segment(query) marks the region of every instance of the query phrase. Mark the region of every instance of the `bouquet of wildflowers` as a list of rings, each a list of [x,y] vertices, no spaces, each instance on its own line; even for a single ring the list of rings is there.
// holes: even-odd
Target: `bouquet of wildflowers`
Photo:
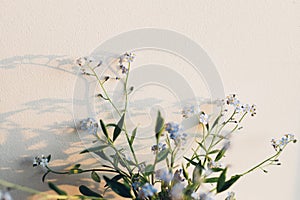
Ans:
[[[132,53],[125,53],[118,58],[120,76],[113,77],[109,76],[99,77],[95,70],[102,65],[102,61],[98,62],[86,57],[78,59],[77,63],[84,75],[95,78],[102,90],[98,97],[105,101],[109,102],[114,110],[119,115],[119,120],[114,123],[108,123],[103,119],[98,120],[91,118],[83,119],[80,123],[79,128],[94,136],[97,143],[89,148],[83,150],[81,154],[91,152],[105,162],[99,168],[87,169],[82,168],[80,164],[76,164],[66,171],[57,171],[51,168],[49,164],[52,155],[34,158],[33,166],[41,166],[47,170],[41,180],[45,181],[48,173],[75,175],[73,174],[90,173],[92,180],[96,182],[105,181],[105,189],[102,193],[91,189],[84,185],[78,186],[81,194],[72,197],[80,199],[106,199],[105,191],[109,189],[121,197],[140,200],[144,199],[185,200],[210,200],[227,190],[226,200],[235,200],[235,193],[228,189],[241,178],[255,170],[261,170],[267,173],[267,167],[273,165],[280,165],[279,156],[288,144],[295,141],[293,134],[287,134],[278,140],[272,139],[271,144],[275,150],[273,155],[242,173],[238,173],[230,177],[227,176],[228,164],[222,162],[230,145],[230,137],[237,131],[242,128],[241,124],[243,119],[248,116],[254,116],[256,112],[256,105],[242,104],[234,93],[224,99],[214,101],[220,108],[217,114],[208,114],[197,106],[187,106],[182,111],[183,120],[195,120],[199,131],[186,155],[179,155],[180,151],[185,147],[186,139],[188,134],[180,123],[169,121],[158,111],[155,125],[152,132],[156,142],[147,149],[153,152],[153,162],[139,161],[135,149],[136,136],[139,131],[139,127],[129,130],[126,124],[128,97],[133,88],[127,85],[131,66],[136,56]],[[119,109],[108,94],[104,84],[111,80],[123,81],[125,98],[124,109]],[[61,199],[71,198],[67,193],[59,188],[53,182],[48,182],[50,188],[57,192]],[[125,140],[130,152],[126,152],[116,144],[120,139]]]

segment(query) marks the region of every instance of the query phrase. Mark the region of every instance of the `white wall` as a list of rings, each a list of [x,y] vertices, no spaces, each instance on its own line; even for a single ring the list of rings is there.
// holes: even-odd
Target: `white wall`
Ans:
[[[300,51],[300,16],[299,1],[295,0],[220,1],[116,1],[1,1],[0,56],[0,153],[0,178],[42,190],[48,190],[45,184],[41,184],[40,179],[42,172],[31,168],[31,160],[34,155],[51,153],[55,161],[54,165],[63,167],[76,162],[85,161],[86,165],[97,162],[91,157],[85,157],[76,155],[83,148],[79,139],[74,130],[72,111],[72,99],[76,70],[69,63],[70,59],[89,54],[102,42],[122,32],[144,27],[152,27],[170,29],[186,35],[203,47],[215,64],[222,78],[226,93],[236,92],[243,100],[258,104],[258,115],[253,119],[246,121],[242,133],[235,137],[231,154],[232,170],[242,171],[273,153],[269,143],[271,138],[278,137],[287,132],[293,133],[299,138],[300,125],[299,127],[300,111],[299,103]],[[300,183],[299,164],[299,144],[289,146],[282,157],[283,166],[271,168],[267,175],[256,172],[244,178],[233,189],[237,194],[238,199],[246,200],[255,199],[296,199]],[[67,177],[58,183],[65,185],[78,185],[80,179]],[[13,191],[16,199],[24,199],[23,194]],[[54,181],[58,176],[52,176]]]

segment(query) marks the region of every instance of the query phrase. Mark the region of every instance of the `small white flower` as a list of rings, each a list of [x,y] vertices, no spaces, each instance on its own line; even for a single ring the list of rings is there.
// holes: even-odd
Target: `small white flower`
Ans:
[[[199,116],[199,122],[205,125],[208,123],[208,115],[203,112],[201,112]]]
[[[233,104],[232,104],[235,108],[236,113],[240,113],[244,111],[243,108],[243,106],[239,100],[238,100]]]
[[[229,94],[231,95],[227,96],[225,100],[228,105],[231,105],[235,106],[241,102],[237,99],[237,95],[235,94]]]
[[[135,54],[126,52],[127,53],[125,53],[119,57],[119,67],[122,71],[122,74],[126,74],[128,73],[128,69],[125,65],[124,62],[127,63],[125,62],[129,63],[133,62],[135,58]]]
[[[90,73],[86,72],[90,70],[89,68],[93,68],[94,69],[102,65],[102,61],[100,60],[101,61],[97,61],[92,57],[81,57],[76,60],[76,64],[80,67],[80,69],[83,74],[90,75]]]
[[[241,106],[243,112],[249,112],[251,108],[252,107],[248,104],[245,104]]]
[[[197,111],[195,110],[195,106],[191,105],[193,106],[185,106],[182,111],[182,115],[184,118],[188,118],[196,114]]]
[[[95,119],[90,118],[86,118],[88,119],[85,119],[81,121],[80,122],[80,129],[83,130],[87,130],[89,134],[97,135],[95,134],[97,134],[98,124]]]
[[[140,172],[144,172],[145,170],[146,164],[147,163],[143,162],[138,165],[138,169]]]
[[[181,169],[177,169],[174,174],[173,176],[173,180],[172,178],[173,183],[177,183],[182,182],[185,180],[182,176],[183,170]]]
[[[200,200],[213,200],[213,198],[209,196],[211,195],[207,193],[201,193],[200,196]]]
[[[8,192],[10,191],[1,191],[0,189],[0,200],[13,200],[13,199],[10,193]]]
[[[170,123],[165,124],[165,129],[170,135],[170,140],[171,138],[174,142],[176,146],[183,144],[186,142],[187,134],[182,132],[183,128],[183,126],[182,128],[179,124],[172,122],[168,122]]]
[[[128,53],[127,51],[124,55],[124,56],[128,63],[129,62],[133,62],[135,58],[135,54],[131,52]]]
[[[151,152],[152,150],[154,154],[159,152],[160,151],[167,149],[166,148],[166,144],[164,144],[160,142],[159,142],[157,146],[156,144],[151,147]]]
[[[172,172],[168,171],[170,170],[164,169],[160,169],[156,171],[155,174],[156,178],[160,180],[165,182],[165,184],[169,184],[172,179],[173,179],[173,175]]]
[[[46,157],[43,155],[41,157],[37,156],[33,159],[33,167],[40,166],[44,167],[45,169],[46,165],[47,167],[50,160],[51,156],[52,155],[50,155]]]
[[[81,57],[76,60],[76,64],[80,66],[81,67],[85,66],[86,62],[86,58],[82,57]]]
[[[191,198],[194,200],[199,200],[200,198],[199,194],[198,194],[195,192],[194,192],[191,194]]]
[[[146,184],[145,183],[139,193],[139,198],[143,199],[147,199],[145,198],[150,197],[154,195],[157,191],[158,190],[151,185],[152,184],[147,183]]]
[[[251,114],[251,116],[254,116],[256,113],[256,106],[254,104],[251,106],[248,104],[244,104],[243,106],[242,104],[241,110],[242,108],[242,112],[247,112]]]
[[[272,138],[271,143],[275,150],[278,151],[282,150],[284,147],[285,146],[290,142],[296,142],[295,138],[294,140],[294,135],[292,134],[287,134],[285,135],[280,139],[277,140],[273,139]]]
[[[233,192],[228,192],[228,195],[225,200],[235,200],[235,193]]]

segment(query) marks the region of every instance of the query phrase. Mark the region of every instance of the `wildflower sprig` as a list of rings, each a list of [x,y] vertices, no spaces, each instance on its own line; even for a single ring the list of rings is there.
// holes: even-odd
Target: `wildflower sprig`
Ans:
[[[80,195],[82,199],[89,197],[93,198],[105,198],[105,190],[110,189],[120,196],[137,200],[148,199],[154,200],[158,199],[175,200],[211,200],[215,196],[227,190],[242,177],[257,169],[267,172],[266,168],[272,165],[280,165],[279,156],[289,143],[296,141],[292,134],[287,134],[278,140],[272,139],[271,144],[275,150],[274,154],[251,168],[228,178],[227,173],[230,169],[228,163],[224,163],[223,158],[228,155],[228,150],[230,146],[230,138],[242,128],[242,121],[248,116],[256,116],[256,105],[244,104],[238,99],[236,94],[231,94],[224,99],[215,101],[216,105],[220,106],[219,114],[208,114],[198,106],[186,106],[182,111],[182,120],[188,120],[195,117],[199,120],[195,126],[199,128],[192,149],[190,149],[191,155],[185,155],[180,159],[179,154],[180,150],[188,148],[186,144],[189,135],[186,131],[181,122],[166,121],[160,112],[158,112],[153,133],[154,143],[149,146],[148,150],[153,153],[153,162],[138,161],[134,147],[139,130],[137,126],[132,130],[127,129],[126,122],[129,95],[134,90],[133,86],[129,87],[128,82],[132,64],[135,58],[135,54],[127,52],[117,58],[119,75],[113,78],[104,74],[102,78],[96,73],[96,69],[102,66],[102,62],[86,57],[78,59],[77,63],[81,70],[83,75],[94,77],[98,83],[101,90],[97,96],[110,103],[111,107],[120,117],[116,123],[107,123],[102,119],[98,120],[91,118],[82,119],[78,128],[96,137],[96,143],[91,147],[83,150],[81,154],[92,152],[107,163],[96,168],[85,169],[78,163],[67,170],[59,171],[52,169],[49,164],[51,156],[35,157],[33,165],[40,166],[46,170],[43,181],[49,173],[71,175],[86,173],[90,173],[91,179],[98,183],[104,180],[106,184],[104,192],[94,191],[83,185],[79,186]],[[124,85],[124,105],[120,108],[116,106],[105,87],[105,83],[112,80],[120,80]],[[116,145],[117,141],[125,137],[129,151]],[[67,195],[50,181],[49,187],[54,190],[60,195]],[[235,192],[229,192],[225,200],[235,200]],[[110,177],[102,173],[111,173]]]

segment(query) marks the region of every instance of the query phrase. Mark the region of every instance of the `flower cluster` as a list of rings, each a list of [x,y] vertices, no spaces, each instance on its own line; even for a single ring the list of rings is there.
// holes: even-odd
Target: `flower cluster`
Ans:
[[[170,138],[174,141],[175,145],[180,145],[181,143],[186,141],[187,134],[182,132],[182,128],[178,123],[170,122],[166,124],[165,125],[165,129],[169,134]]]
[[[233,106],[236,112],[239,113],[250,113],[252,117],[253,116],[256,114],[256,105],[242,104],[239,99],[238,99],[236,94],[231,94],[226,97],[225,102],[229,105]]]
[[[41,157],[37,156],[33,159],[33,167],[39,166],[46,167],[47,167],[49,162],[50,162],[51,156],[52,155],[48,155],[46,158],[43,154]]]
[[[235,195],[235,193],[233,192],[229,192],[228,195],[225,200],[236,200]]]
[[[197,112],[194,105],[190,106],[185,106],[182,111],[182,113],[181,111],[183,117],[186,118],[188,118],[196,114]]]
[[[158,153],[158,152],[166,149],[166,144],[164,144],[160,142],[156,145],[156,144],[151,147],[151,151],[153,151],[153,153]]]
[[[139,198],[144,199],[149,198],[147,197],[152,197],[157,191],[156,187],[155,189],[154,186],[148,183],[145,183],[142,187],[139,193]]]
[[[288,143],[293,142],[295,143],[296,141],[296,139],[295,139],[293,134],[285,134],[282,138],[277,140],[273,139],[272,138],[271,143],[273,147],[276,151],[281,151]]]
[[[96,135],[97,134],[98,124],[95,119],[91,118],[86,118],[88,119],[85,119],[81,121],[80,120],[80,124],[79,128],[82,130],[88,130],[86,131],[90,134]]]
[[[79,66],[82,73],[83,74],[88,75],[92,75],[88,72],[87,71],[91,69],[95,70],[94,69],[101,66],[102,65],[102,61],[100,60],[101,61],[97,61],[92,57],[81,57],[76,60],[76,64]]]
[[[125,53],[119,57],[119,68],[121,69],[122,73],[123,74],[127,74],[129,70],[127,66],[123,63],[129,63],[133,62],[135,58],[135,54],[130,52],[130,53],[127,52]]]
[[[170,170],[164,169],[160,169],[156,171],[155,174],[155,175],[157,179],[162,181],[166,184],[169,184],[173,178],[173,176],[172,172],[168,171]]]
[[[102,177],[106,182],[104,191],[109,188],[121,197],[143,200],[155,199],[176,200],[190,199],[195,200],[211,200],[222,192],[226,191],[242,177],[255,170],[261,169],[266,172],[265,168],[272,165],[280,165],[278,157],[289,142],[296,142],[293,134],[287,134],[279,140],[271,140],[272,145],[276,151],[272,156],[242,172],[228,176],[229,164],[222,159],[229,154],[228,150],[230,143],[231,135],[241,128],[240,123],[248,112],[253,117],[256,113],[256,105],[242,104],[235,94],[229,95],[225,99],[213,101],[222,108],[218,115],[213,113],[209,115],[200,110],[201,105],[185,107],[181,113],[184,118],[192,118],[197,120],[184,119],[183,123],[191,121],[195,138],[189,152],[179,161],[180,149],[186,143],[190,124],[184,126],[189,128],[184,130],[180,123],[172,122],[166,123],[162,115],[158,112],[152,138],[157,140],[148,150],[153,152],[152,159],[142,160],[140,156],[136,155],[136,144],[138,127],[132,127],[127,124],[126,116],[128,112],[127,99],[134,87],[128,87],[127,82],[131,64],[135,58],[134,53],[126,53],[118,57],[117,61],[121,72],[126,75],[125,81],[120,82],[124,84],[125,108],[118,108],[103,85],[111,77],[107,76],[100,80],[94,69],[102,64],[85,57],[76,61],[86,75],[86,66],[96,78],[104,95],[98,95],[109,102],[114,110],[118,113],[120,118],[118,122],[111,122],[107,124],[101,118],[99,127],[97,120],[90,118],[85,119],[80,122],[79,128],[97,137],[99,146],[93,146],[82,151],[81,153],[93,152],[107,163],[95,169],[82,169],[80,164],[74,165],[70,170],[58,171],[51,169],[48,165],[51,156],[34,157],[33,166],[39,166],[46,167],[47,171],[43,177],[43,181],[48,173],[72,175],[82,173],[91,173],[91,178],[99,183]],[[84,199],[91,194],[95,197],[105,198],[105,193],[90,189],[86,186],[80,185],[79,190],[82,194],[79,198]],[[235,192],[229,192],[225,200],[235,200]],[[58,187],[52,187],[57,193],[61,193]],[[112,177],[106,177],[107,171],[111,173]],[[124,137],[127,148],[118,144],[124,144]],[[233,112],[227,116],[226,112]],[[200,133],[196,132],[200,126]],[[119,139],[123,137],[123,142]]]
[[[203,124],[204,125],[206,125],[208,123],[208,119],[209,117],[206,113],[205,114],[202,110],[199,115],[199,122]]]

